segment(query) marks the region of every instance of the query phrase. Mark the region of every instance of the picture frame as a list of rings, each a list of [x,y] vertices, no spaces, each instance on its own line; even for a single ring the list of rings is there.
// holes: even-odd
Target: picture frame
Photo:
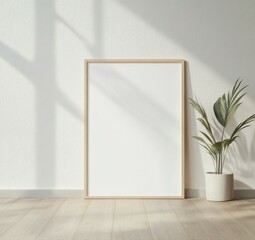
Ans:
[[[184,198],[185,140],[185,61],[181,59],[89,59],[84,61],[85,73],[85,99],[84,103],[85,121],[85,150],[84,173],[84,198]],[[171,114],[176,115],[171,118]]]

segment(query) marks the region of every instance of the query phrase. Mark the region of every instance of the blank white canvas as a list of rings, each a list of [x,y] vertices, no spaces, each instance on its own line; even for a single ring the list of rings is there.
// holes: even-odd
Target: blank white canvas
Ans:
[[[181,131],[181,86],[182,72],[180,63],[88,63],[88,196],[182,196]]]

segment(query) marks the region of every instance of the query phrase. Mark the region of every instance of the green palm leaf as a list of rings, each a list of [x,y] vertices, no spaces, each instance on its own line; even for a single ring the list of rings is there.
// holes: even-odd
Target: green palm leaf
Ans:
[[[239,132],[243,129],[244,129],[250,126],[249,123],[253,122],[254,120],[255,122],[255,114],[252,115],[242,122],[236,127],[231,135],[230,139],[238,137],[237,134]]]
[[[224,127],[226,126],[226,122],[228,110],[228,107],[225,95],[225,93],[222,97],[218,98],[218,99],[215,103],[213,107],[216,118],[220,124]]]
[[[247,94],[245,93],[241,94],[243,90],[247,87],[247,85],[239,89],[241,86],[242,80],[241,82],[238,78],[232,90],[232,91],[227,94],[225,94],[219,98],[218,98],[213,107],[214,113],[216,118],[221,125],[225,128],[233,117],[234,114],[238,108],[241,104],[240,102],[242,98]]]
[[[198,136],[193,136],[193,138],[197,139],[199,142],[201,146],[203,146],[212,157],[215,158],[215,154],[214,149],[209,145],[211,144],[209,144],[202,138]]]
[[[190,103],[195,110],[199,113],[200,113],[201,117],[202,118],[197,118],[198,121],[203,125],[210,137],[213,142],[216,142],[215,138],[213,134],[211,125],[207,117],[207,115],[203,107],[198,101],[197,99],[193,100],[194,99],[190,98]]]
[[[198,131],[211,143],[209,144],[213,144],[213,139],[211,139],[211,137],[209,135],[202,131]]]

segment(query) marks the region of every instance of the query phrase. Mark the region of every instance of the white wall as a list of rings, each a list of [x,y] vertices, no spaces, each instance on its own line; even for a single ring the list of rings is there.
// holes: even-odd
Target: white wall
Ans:
[[[249,86],[249,94],[245,100],[245,104],[239,112],[238,121],[255,111],[255,70],[254,66],[255,52],[255,4],[253,0],[196,1],[182,0],[76,0],[37,0],[0,0],[0,182],[0,189],[83,189],[83,97],[83,59],[88,58],[182,58],[187,60],[187,95],[192,97],[195,93],[209,111],[216,98],[230,88],[237,77],[241,76]],[[186,188],[204,189],[204,172],[213,168],[206,154],[191,137],[198,132],[194,112],[188,105],[187,122],[187,143]],[[235,188],[255,189],[255,167],[254,128],[251,128],[238,140],[240,144],[227,164],[227,169],[234,171],[238,183]]]

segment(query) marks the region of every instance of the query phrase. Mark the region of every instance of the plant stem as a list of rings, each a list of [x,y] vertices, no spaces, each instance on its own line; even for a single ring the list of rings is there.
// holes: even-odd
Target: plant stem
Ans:
[[[221,142],[223,141],[224,134],[225,128],[225,126],[222,131]]]
[[[215,164],[216,160],[212,157],[213,167],[214,165],[214,169],[216,172],[216,162]]]
[[[223,172],[223,167],[225,162],[226,154],[228,150],[228,147],[227,147],[224,152],[223,161],[222,166],[222,170]]]
[[[220,175],[221,163],[221,158],[222,160],[221,156],[222,156],[220,152],[219,165],[218,175],[219,173]]]
[[[222,174],[223,167],[223,163],[222,160],[223,162],[222,155],[222,147],[219,153],[219,168],[217,173],[220,174]],[[224,137],[225,127],[224,127],[222,131],[221,142],[222,143]]]

